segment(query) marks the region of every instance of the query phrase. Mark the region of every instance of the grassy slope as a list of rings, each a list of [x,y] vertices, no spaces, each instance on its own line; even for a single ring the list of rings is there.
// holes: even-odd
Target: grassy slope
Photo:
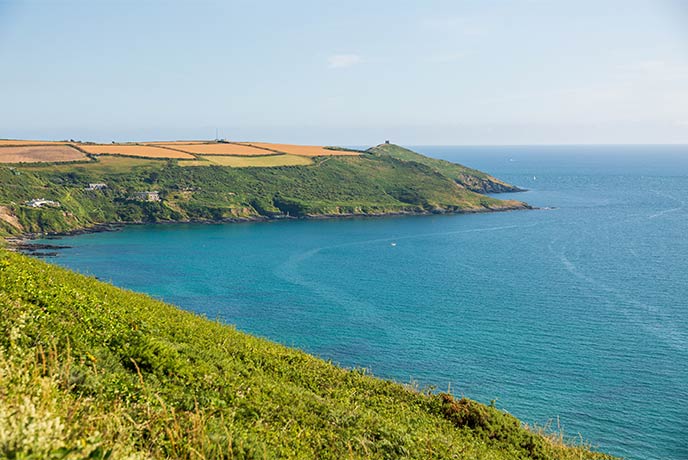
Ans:
[[[479,195],[458,185],[450,178],[433,168],[417,162],[404,161],[383,155],[361,155],[363,156],[318,158],[315,165],[266,168],[234,168],[215,166],[191,168],[179,166],[173,161],[101,158],[99,162],[54,166],[0,167],[0,206],[4,206],[17,216],[26,232],[59,232],[105,222],[197,220],[291,216],[303,216],[432,212],[476,211],[523,208],[524,204],[514,201],[503,201]],[[133,191],[157,190],[162,191],[163,203],[141,203],[127,199]],[[25,201],[39,197],[59,201],[63,206],[58,209],[31,209],[22,205]],[[83,190],[85,184],[104,181],[109,187],[107,191],[89,192]],[[19,233],[17,229],[0,220],[0,232]]]
[[[391,382],[370,377],[360,370],[345,370],[304,353],[254,337],[146,297],[26,257],[0,250],[0,458],[179,458],[389,458],[572,459],[603,458],[584,449],[565,447],[559,442],[527,431],[512,417],[493,408],[447,395],[424,394]]]
[[[368,152],[378,155],[390,156],[401,160],[417,162],[426,165],[461,184],[470,190],[480,193],[490,193],[513,192],[520,191],[520,189],[480,171],[447,161],[431,158],[417,153],[394,144],[381,144],[368,150]]]

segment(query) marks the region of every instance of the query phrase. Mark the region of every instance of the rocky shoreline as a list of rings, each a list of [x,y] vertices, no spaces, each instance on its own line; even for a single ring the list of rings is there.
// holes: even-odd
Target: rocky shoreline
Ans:
[[[20,236],[14,237],[6,237],[5,241],[9,250],[37,257],[54,257],[58,255],[56,250],[69,248],[72,246],[42,243],[34,243],[30,241],[38,239],[60,239],[66,236],[73,236],[83,234],[96,233],[110,231],[117,231],[123,228],[125,224],[104,223],[88,227],[75,229],[64,232],[53,232],[44,234],[38,233],[25,233]]]
[[[130,225],[162,224],[166,225],[187,224],[217,224],[263,222],[269,222],[285,220],[317,220],[411,216],[470,214],[493,212],[502,212],[522,210],[534,210],[538,208],[527,205],[521,206],[507,206],[494,209],[488,208],[469,210],[400,211],[396,212],[368,213],[330,214],[318,214],[299,216],[278,215],[272,216],[260,216],[222,219],[218,220],[175,220],[151,222],[129,222],[101,223],[89,227],[79,228],[63,232],[37,233],[26,233],[19,236],[4,238],[9,250],[40,258],[54,257],[58,255],[57,250],[70,248],[72,246],[43,243],[33,243],[32,241],[38,239],[58,240],[64,237],[95,233],[118,231]]]

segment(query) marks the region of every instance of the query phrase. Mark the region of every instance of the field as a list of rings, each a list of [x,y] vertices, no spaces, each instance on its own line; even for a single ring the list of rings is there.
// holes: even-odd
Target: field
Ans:
[[[146,145],[150,145],[157,146],[155,145],[164,146],[187,145],[198,144],[206,144],[211,143],[214,141],[194,140],[178,140],[176,141],[160,141],[142,142],[141,144]]]
[[[335,150],[327,149],[321,146],[294,145],[292,144],[279,144],[256,142],[242,142],[242,144],[253,146],[260,148],[289,154],[305,156],[343,156],[347,155],[352,156],[360,155],[360,152],[340,150]]]
[[[91,154],[98,155],[123,155],[148,158],[190,159],[196,159],[193,155],[179,151],[158,147],[146,145],[122,145],[118,144],[104,145],[92,145],[79,145],[81,149]]]
[[[68,145],[43,145],[41,146],[28,146],[6,147],[0,147],[0,163],[28,163],[51,162],[68,162],[88,159],[82,152]]]
[[[267,167],[286,166],[309,165],[314,162],[309,158],[302,156],[281,154],[281,155],[247,156],[228,156],[216,155],[202,156],[202,161],[184,161],[179,163],[180,166],[205,166],[214,165],[234,167],[238,168],[245,167]]]
[[[80,172],[88,172],[98,174],[116,174],[131,173],[138,169],[154,169],[163,168],[167,162],[162,159],[153,159],[105,155],[98,156],[97,160],[86,163],[57,165],[42,165],[39,163],[28,165],[22,169],[28,172],[35,171],[35,172],[48,171],[63,173]]]
[[[0,142],[0,146],[13,146],[36,145],[62,145],[67,144],[70,142],[62,141],[52,141],[30,140],[16,140],[2,139]]]
[[[179,144],[169,144],[168,147],[190,153],[204,155],[221,155],[262,156],[271,154],[271,151],[240,144],[228,143],[194,144]]]

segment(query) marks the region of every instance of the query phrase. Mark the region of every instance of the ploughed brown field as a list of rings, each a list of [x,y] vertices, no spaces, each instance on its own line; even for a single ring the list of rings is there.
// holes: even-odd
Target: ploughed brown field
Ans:
[[[144,145],[127,145],[111,144],[105,145],[88,145],[80,144],[79,148],[91,154],[98,155],[103,155],[107,154],[114,155],[123,155],[150,158],[188,159],[195,159],[194,155],[167,148]]]
[[[18,140],[0,139],[0,146],[14,146],[37,145],[60,145],[69,144],[72,142],[60,141],[51,141],[29,140]]]
[[[327,149],[321,146],[294,145],[292,144],[279,144],[256,142],[242,142],[242,144],[270,150],[283,153],[305,156],[315,156],[352,155],[360,155],[360,152]]]
[[[0,146],[0,163],[27,163],[50,162],[66,162],[84,160],[88,158],[80,151],[68,145],[61,145],[20,146],[14,147],[4,147]]]
[[[226,143],[213,143],[209,144],[175,144],[166,145],[167,147],[195,154],[206,155],[227,155],[250,156],[261,156],[275,154],[275,152],[268,150],[240,144]]]

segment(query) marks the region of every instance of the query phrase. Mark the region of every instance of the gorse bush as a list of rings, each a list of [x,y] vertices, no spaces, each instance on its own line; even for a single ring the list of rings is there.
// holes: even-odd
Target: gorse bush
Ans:
[[[557,439],[528,431],[512,416],[469,400],[414,390],[399,384],[371,377],[363,370],[346,370],[302,352],[259,339],[144,296],[13,253],[0,250],[0,457],[13,459],[142,458],[217,459],[311,458],[326,459],[474,458],[485,459],[573,459],[606,458],[583,447],[568,447]]]

